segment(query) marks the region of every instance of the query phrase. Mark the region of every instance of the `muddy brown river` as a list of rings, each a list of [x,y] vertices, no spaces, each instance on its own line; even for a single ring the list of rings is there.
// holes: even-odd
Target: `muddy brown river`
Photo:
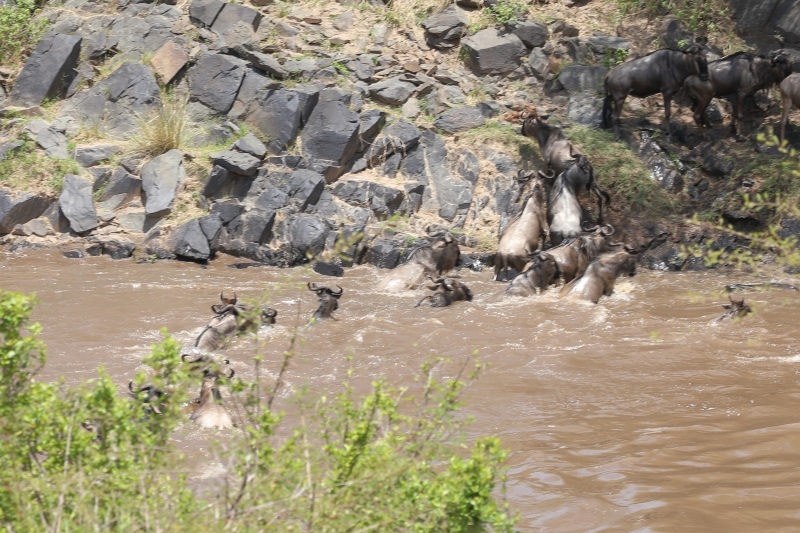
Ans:
[[[315,391],[331,390],[345,375],[350,354],[357,378],[370,379],[383,376],[398,384],[411,383],[421,364],[430,356],[451,358],[439,374],[445,375],[472,353],[491,367],[466,394],[464,412],[474,418],[469,435],[497,434],[509,451],[507,499],[521,513],[519,528],[524,531],[796,531],[800,529],[800,332],[800,295],[781,289],[743,293],[755,312],[739,322],[714,323],[728,298],[721,291],[726,284],[765,281],[755,276],[734,272],[674,273],[644,271],[617,284],[616,294],[597,305],[560,298],[555,290],[529,299],[502,299],[503,284],[491,281],[491,272],[458,272],[476,295],[474,301],[443,309],[412,307],[424,293],[378,294],[371,290],[385,272],[366,265],[347,270],[343,279],[325,278],[301,269],[229,268],[230,259],[220,259],[205,268],[189,263],[138,264],[106,258],[67,259],[55,252],[34,251],[0,257],[0,289],[36,293],[39,303],[33,317],[43,325],[49,360],[41,378],[76,383],[91,377],[102,364],[123,389],[164,327],[188,346],[208,318],[221,290],[236,291],[240,299],[263,296],[279,313],[277,327],[266,333],[265,366],[275,371],[293,325],[304,323],[316,307],[316,297],[303,286],[308,281],[339,283],[344,289],[336,319],[304,330],[281,399],[306,383]],[[245,340],[236,340],[225,352],[240,375],[248,376],[254,348]],[[191,449],[192,435],[178,444]]]

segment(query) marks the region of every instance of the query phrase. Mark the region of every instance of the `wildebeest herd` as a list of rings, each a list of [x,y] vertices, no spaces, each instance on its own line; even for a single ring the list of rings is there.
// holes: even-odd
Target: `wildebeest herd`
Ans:
[[[640,250],[612,240],[615,228],[603,222],[603,210],[611,201],[610,195],[599,185],[589,158],[564,135],[563,131],[542,119],[532,105],[506,115],[507,120],[521,122],[521,134],[536,139],[546,168],[533,172],[520,171],[515,184],[520,211],[502,230],[493,260],[495,281],[510,281],[502,295],[513,297],[532,297],[563,280],[562,293],[597,303],[602,296],[611,296],[617,277],[635,274],[637,254]],[[766,57],[740,52],[708,63],[699,44],[693,44],[684,51],[660,50],[614,67],[606,76],[602,126],[616,130],[626,96],[646,97],[661,92],[664,98],[665,119],[668,132],[672,99],[682,87],[695,103],[693,119],[702,132],[704,112],[713,97],[734,96],[731,130],[739,137],[745,101],[758,91],[778,84],[783,98],[780,137],[782,142],[791,105],[800,105],[800,74],[792,74],[788,59],[779,52]],[[232,416],[222,404],[217,380],[233,378],[233,369],[223,370],[231,362],[217,354],[231,336],[276,323],[277,311],[267,307],[258,308],[240,304],[234,292],[233,298],[220,294],[221,303],[210,306],[214,315],[193,343],[193,354],[183,354],[182,361],[202,378],[199,396],[190,402],[191,420],[204,428],[232,428]],[[457,266],[460,256],[459,244],[448,231],[413,251],[406,262],[388,273],[377,285],[378,292],[396,292],[419,289],[425,284],[431,292],[415,304],[441,307],[473,299],[473,293],[458,277],[445,275]],[[319,305],[309,322],[331,318],[344,291],[340,286],[334,289],[308,282],[307,287],[319,297]],[[147,414],[159,414],[158,399],[164,393],[151,385],[136,389],[129,383],[130,394],[146,404]],[[597,224],[593,225],[578,198],[583,188],[597,198]],[[731,300],[720,320],[742,317],[751,311],[743,300]]]

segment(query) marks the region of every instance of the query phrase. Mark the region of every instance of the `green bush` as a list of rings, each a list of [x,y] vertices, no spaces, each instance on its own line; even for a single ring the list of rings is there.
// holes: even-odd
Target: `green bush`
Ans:
[[[19,59],[20,55],[34,47],[45,30],[47,25],[46,20],[33,18],[39,10],[35,0],[15,0],[13,4],[0,7],[0,65],[10,65]]]
[[[10,531],[184,531],[310,531],[477,531],[489,527],[497,531],[511,531],[515,520],[495,496],[505,455],[496,438],[484,438],[469,446],[463,442],[462,420],[455,416],[464,387],[477,377],[481,367],[462,379],[467,363],[455,379],[440,383],[431,377],[436,364],[425,365],[416,395],[378,380],[366,394],[357,394],[348,381],[340,392],[329,397],[304,392],[297,398],[298,412],[290,423],[273,405],[291,358],[291,345],[274,383],[235,381],[228,405],[239,422],[239,430],[225,435],[226,475],[194,492],[188,489],[183,462],[170,437],[185,418],[182,411],[187,386],[195,386],[180,360],[180,346],[169,336],[143,361],[152,369],[150,377],[140,374],[134,381],[140,385],[146,382],[167,393],[155,399],[160,415],[151,414],[142,403],[120,396],[112,380],[101,369],[99,377],[77,388],[34,380],[35,372],[45,364],[45,346],[36,338],[42,329],[35,324],[25,328],[33,305],[31,297],[0,291],[0,524]],[[261,357],[255,358],[257,376]]]
[[[529,7],[527,3],[522,0],[498,0],[495,4],[486,8],[486,11],[492,15],[495,19],[496,23],[503,24],[509,24],[514,22],[523,17],[527,12]]]

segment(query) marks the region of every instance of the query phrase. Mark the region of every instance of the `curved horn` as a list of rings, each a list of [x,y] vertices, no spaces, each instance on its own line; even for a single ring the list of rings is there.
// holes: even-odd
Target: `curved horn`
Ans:
[[[227,313],[231,311],[236,312],[237,309],[235,305],[230,303],[223,306],[219,304],[212,305],[211,308],[213,312],[217,315],[221,315]]]
[[[594,225],[596,226],[590,227],[588,226],[588,222],[584,222],[581,226],[582,231],[587,232],[593,232],[599,229],[601,227],[598,225]]]
[[[608,245],[609,247],[613,247],[626,246],[625,243],[621,242],[610,242]]]
[[[316,292],[316,291],[320,290],[316,285],[314,282],[308,282],[307,285],[309,290]]]
[[[606,236],[610,236],[614,234],[615,232],[615,228],[610,224],[605,224],[601,229],[601,233]]]
[[[343,294],[343,288],[337,285],[338,290],[339,288],[338,292],[334,291],[332,290],[334,289],[329,289],[331,294],[335,296],[339,296]]]
[[[444,235],[444,237],[445,243],[449,243],[448,244],[453,242],[453,237],[451,233],[450,232],[446,232]]]
[[[132,385],[132,381],[133,380],[129,381],[128,387],[131,393],[136,394],[137,392],[138,391],[134,391]]]
[[[233,378],[235,374],[235,370],[232,368],[230,368],[230,374],[227,376],[226,377],[227,379],[231,379]]]

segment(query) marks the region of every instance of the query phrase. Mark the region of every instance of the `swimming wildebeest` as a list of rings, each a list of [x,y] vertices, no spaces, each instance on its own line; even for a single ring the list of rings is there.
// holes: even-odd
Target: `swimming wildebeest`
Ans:
[[[259,312],[249,307],[237,303],[236,295],[232,298],[227,298],[221,293],[220,298],[223,303],[212,305],[212,311],[216,314],[198,336],[193,346],[201,351],[215,351],[221,349],[225,344],[227,338],[235,332],[242,333],[248,331],[255,326],[274,324],[277,314],[276,310],[266,307],[262,307]]]
[[[519,117],[522,121],[522,131],[523,135],[536,138],[542,154],[546,171],[552,170],[557,175],[568,170],[579,161],[580,156],[584,157],[579,168],[569,173],[568,178],[576,193],[583,188],[594,193],[597,198],[598,206],[598,221],[602,224],[603,197],[606,201],[606,204],[610,203],[610,195],[599,186],[596,180],[593,167],[583,153],[571,142],[567,139],[560,128],[548,124],[541,120],[534,106],[527,106],[519,113]]]
[[[494,280],[499,281],[501,270],[507,278],[507,269],[512,266],[517,272],[521,272],[530,254],[540,248],[547,232],[544,182],[533,173],[526,173],[519,171],[520,180],[531,182],[531,194],[525,199],[523,211],[512,220],[501,235],[494,261],[495,273]]]
[[[506,290],[506,295],[513,296],[531,296],[536,295],[538,291],[543,291],[557,280],[560,275],[559,268],[553,256],[546,252],[536,252],[531,256],[531,260],[526,266],[525,271],[513,279],[511,283]]]
[[[221,405],[216,402],[221,401],[221,395],[216,385],[218,377],[215,373],[206,373],[203,378],[200,395],[197,401],[198,408],[190,415],[190,420],[204,428],[212,428],[229,429],[233,427],[233,422],[230,413]]]
[[[788,59],[784,55],[778,54],[769,59],[746,52],[739,52],[708,63],[708,80],[703,80],[697,75],[691,75],[684,81],[684,87],[695,104],[693,117],[698,128],[703,131],[703,114],[713,97],[736,96],[732,99],[733,109],[731,127],[736,136],[741,136],[741,124],[746,99],[753,96],[758,91],[779,83],[790,74],[791,70]]]
[[[144,417],[147,418],[152,414],[162,415],[160,405],[163,397],[168,394],[152,385],[146,385],[141,387],[137,390],[133,389],[132,381],[129,381],[128,388],[132,397],[137,400],[141,401],[143,405],[143,409]],[[140,395],[145,392],[144,396]]]
[[[603,295],[610,296],[613,292],[616,278],[624,274],[635,276],[636,256],[629,247],[627,249],[603,255],[588,266],[583,276],[574,280],[562,288],[562,294],[570,294],[597,303]]]
[[[337,284],[338,292],[330,288],[322,286],[318,286],[310,281],[307,285],[309,290],[316,293],[319,298],[320,303],[318,308],[311,317],[310,322],[313,323],[324,318],[333,318],[332,313],[338,309],[338,301],[343,293],[343,289]]]
[[[749,305],[744,302],[744,297],[740,300],[734,300],[729,296],[730,304],[724,304],[723,307],[727,311],[716,320],[721,321],[728,319],[736,319],[744,317],[752,311]]]
[[[609,239],[614,232],[614,227],[608,224],[604,226],[596,226],[592,228],[583,228],[585,234],[573,239],[567,240],[558,245],[545,251],[553,257],[558,267],[565,284],[582,275],[590,263],[602,254],[608,252],[610,248],[624,245],[620,243],[614,243]]]
[[[603,107],[603,127],[607,129],[613,126],[615,133],[618,137],[618,126],[623,104],[627,96],[646,97],[660,92],[664,97],[665,123],[668,134],[671,111],[671,99],[681,88],[686,78],[694,73],[703,80],[708,79],[707,61],[701,47],[694,43],[684,51],[661,49],[640,58],[625,62],[613,68],[605,77],[605,87],[606,95]]]
[[[422,246],[413,251],[407,262],[394,269],[381,280],[375,288],[379,291],[401,291],[419,288],[428,276],[439,276],[455,268],[460,255],[460,247],[448,231],[434,240],[432,244]]]
[[[422,298],[414,307],[420,306],[427,299],[430,303],[431,307],[443,307],[448,306],[457,301],[472,301],[472,293],[466,285],[455,279],[451,278],[439,278],[433,281],[434,285],[427,287],[431,290],[436,291],[433,295],[429,295]]]
[[[788,116],[792,106],[800,107],[800,73],[795,73],[788,76],[780,83],[779,88],[782,99],[782,113],[780,125],[780,142],[783,143],[785,136],[785,131],[788,120]]]

